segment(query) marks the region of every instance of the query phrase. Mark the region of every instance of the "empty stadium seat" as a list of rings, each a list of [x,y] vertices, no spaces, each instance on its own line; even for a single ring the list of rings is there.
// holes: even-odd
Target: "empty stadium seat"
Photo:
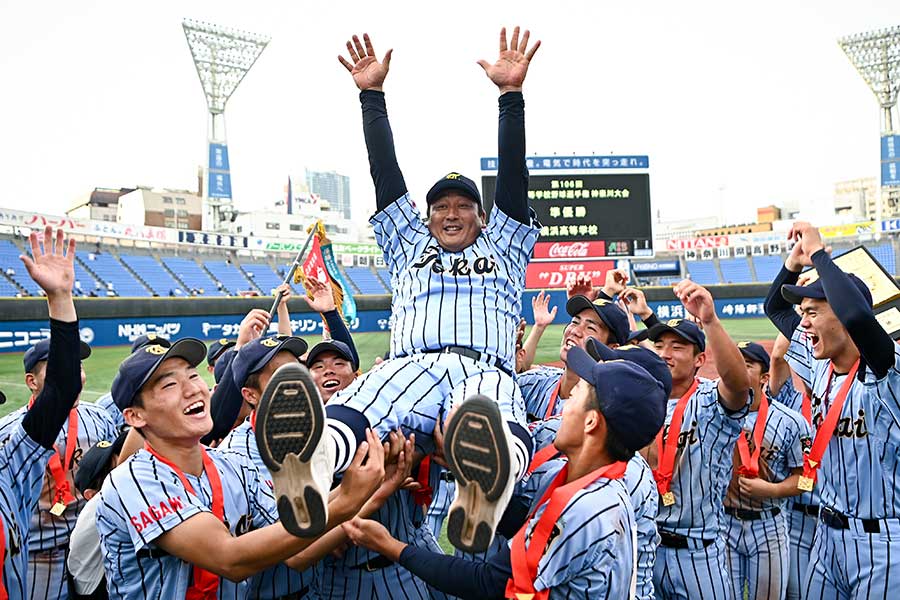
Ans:
[[[194,260],[177,257],[163,257],[162,262],[169,270],[179,278],[188,293],[192,290],[202,290],[204,296],[224,296],[228,294],[224,291],[219,289],[218,283],[209,276]]]
[[[891,275],[896,274],[896,260],[892,244],[888,243],[884,243],[876,246],[867,246],[868,249],[872,254]]]
[[[7,239],[0,239],[0,268],[17,284],[23,288],[31,295],[39,295],[41,292],[39,286],[32,281],[19,257],[22,253],[22,249],[17,246],[11,241]],[[11,294],[2,294],[15,297],[20,291],[16,289]]]
[[[153,292],[159,296],[179,295],[176,290],[180,290],[181,294],[187,293],[180,284],[153,256],[120,254],[120,259],[130,268],[141,277],[145,283]]]
[[[376,268],[377,273],[380,278],[385,285],[390,289],[391,283],[391,274],[387,268]]]
[[[245,263],[242,263],[243,270],[263,295],[272,295],[275,288],[279,286],[283,279],[268,264],[262,263]]]
[[[367,267],[346,267],[345,271],[347,275],[359,290],[361,294],[385,294],[389,293],[388,289],[384,286],[372,270]]]
[[[107,253],[92,253],[77,251],[76,257],[86,269],[93,272],[103,285],[97,292],[97,296],[108,296],[110,290],[120,297],[150,297],[152,293],[126,269],[116,257]],[[90,290],[84,290],[86,294]]]
[[[753,277],[748,260],[744,257],[739,258],[725,259],[719,260],[719,266],[725,283],[749,283],[753,281]]]
[[[237,295],[241,292],[256,289],[253,283],[249,281],[237,267],[229,262],[224,261],[206,260],[204,265],[211,275],[219,282],[230,295]]]
[[[687,270],[690,275],[692,280],[701,285],[712,285],[721,283],[718,272],[713,261],[686,261]]]
[[[756,272],[756,281],[764,283],[769,283],[773,281],[779,272],[784,263],[784,259],[780,256],[771,255],[773,256],[753,256],[752,259],[754,268]]]

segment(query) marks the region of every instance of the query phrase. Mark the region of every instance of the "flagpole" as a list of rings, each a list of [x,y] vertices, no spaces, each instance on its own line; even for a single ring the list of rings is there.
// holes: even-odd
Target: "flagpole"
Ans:
[[[317,233],[317,227],[314,225],[312,230],[303,246],[295,258],[282,284],[290,284],[291,281],[297,268],[301,266],[303,256],[308,248],[313,238]],[[269,312],[270,314],[270,322],[274,317],[278,307],[283,297],[283,293],[279,292],[275,299]]]

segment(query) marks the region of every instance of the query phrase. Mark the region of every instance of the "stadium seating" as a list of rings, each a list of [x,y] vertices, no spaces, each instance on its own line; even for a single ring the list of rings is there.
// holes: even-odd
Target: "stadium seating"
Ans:
[[[92,253],[77,251],[76,258],[87,271],[91,272],[105,285],[97,292],[97,296],[108,296],[111,290],[118,296],[127,297],[147,297],[152,296],[151,291],[139,281],[123,265],[116,257],[108,253]]]
[[[205,260],[204,265],[214,279],[221,283],[224,289],[231,295],[238,295],[241,291],[255,290],[256,288],[235,265],[228,261]]]
[[[190,293],[191,290],[203,291],[202,295],[211,296],[224,296],[228,294],[219,288],[219,284],[193,260],[179,257],[163,257],[162,262],[182,283],[185,289]]]
[[[768,283],[772,282],[779,272],[785,260],[780,256],[769,256],[752,256],[753,264],[756,274],[756,280],[760,282]]]
[[[105,296],[106,291],[106,286],[100,282],[83,267],[80,263],[76,261],[74,266],[76,283],[73,290],[76,295],[85,296],[89,296],[92,290],[99,295],[102,289]]]
[[[384,285],[389,289],[391,285],[391,275],[388,269],[384,268],[376,268],[377,275],[378,275]]]
[[[720,277],[713,261],[686,261],[686,266],[692,280],[702,285],[712,285],[721,283]]]
[[[748,283],[753,282],[753,277],[747,257],[745,257],[730,259],[723,259],[719,261],[719,266],[725,283]]]
[[[146,283],[157,296],[186,295],[186,291],[178,281],[152,256],[120,254],[120,259]]]
[[[26,271],[23,264],[19,258],[23,251],[11,241],[6,239],[0,239],[0,267],[15,284],[25,289],[28,294],[33,295],[37,295],[41,293],[40,288],[31,280]],[[16,289],[11,293],[3,295],[14,296],[20,293],[20,290]]]
[[[889,243],[883,243],[876,246],[867,246],[868,249],[872,254],[890,274],[896,274],[896,265],[895,254],[892,245]]]
[[[367,267],[346,267],[345,271],[352,282],[358,289],[360,294],[387,294],[389,291],[372,270]]]
[[[253,263],[243,262],[242,267],[243,271],[259,290],[262,295],[271,295],[274,289],[280,285],[283,279],[268,264],[262,263]]]

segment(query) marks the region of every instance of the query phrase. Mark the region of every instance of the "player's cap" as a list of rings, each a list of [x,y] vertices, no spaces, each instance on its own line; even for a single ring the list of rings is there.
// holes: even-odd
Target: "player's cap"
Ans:
[[[649,335],[649,329],[645,328],[640,330],[630,332],[627,340],[629,344],[635,344],[643,341],[648,339]]]
[[[113,441],[104,440],[97,443],[86,452],[81,459],[78,470],[74,476],[75,487],[83,493],[88,489],[98,490],[102,486],[103,480],[113,467],[111,463],[113,456],[120,454],[129,430],[125,430]]]
[[[701,352],[705,350],[705,335],[698,325],[692,321],[685,319],[672,319],[667,321],[658,323],[649,329],[649,339],[655,342],[665,333],[671,332],[682,338],[692,344],[696,345]]]
[[[574,347],[569,350],[567,364],[577,375],[594,386],[601,412],[611,429],[628,450],[637,451],[651,442],[663,426],[668,398],[661,383],[643,367],[633,362],[622,360],[598,362],[580,347]]]
[[[153,333],[139,335],[132,343],[131,348],[132,354],[144,346],[156,344],[167,348],[171,346],[171,340]]]
[[[228,348],[215,360],[214,367],[214,379],[217,384],[220,383],[228,367],[231,363],[238,352],[232,348]]]
[[[142,387],[150,378],[163,361],[170,358],[181,358],[187,361],[192,367],[196,367],[204,360],[206,353],[206,345],[201,341],[194,338],[182,338],[167,348],[161,345],[156,344],[145,346],[125,359],[120,365],[117,374],[112,383],[111,391],[114,402],[120,410],[130,407]]]
[[[622,344],[627,343],[630,329],[627,315],[618,305],[608,300],[599,298],[593,302],[583,295],[575,295],[567,301],[566,310],[571,317],[575,317],[582,311],[586,309],[593,309],[609,330],[615,343]]]
[[[427,193],[426,198],[426,202],[429,207],[435,201],[447,192],[452,191],[460,192],[470,197],[477,202],[479,206],[482,206],[482,200],[478,189],[474,181],[456,172],[451,172],[446,175],[435,183]]]
[[[236,340],[229,340],[225,338],[221,338],[216,340],[209,345],[207,353],[207,361],[208,365],[214,366],[219,357],[228,349],[236,345]]]
[[[29,348],[25,353],[23,357],[24,371],[27,373],[32,372],[36,366],[40,361],[45,361],[49,358],[51,340],[47,337]],[[80,359],[83,360],[87,358],[91,355],[91,347],[83,341],[79,341],[80,351]]]
[[[262,369],[281,351],[286,351],[291,353],[299,359],[309,349],[306,341],[298,337],[276,335],[256,339],[241,347],[237,352],[231,364],[233,381],[238,389],[242,388],[250,375]]]
[[[663,359],[653,351],[638,345],[623,345],[613,349],[593,338],[588,338],[586,345],[586,349],[589,355],[596,360],[603,361],[626,360],[639,365],[652,375],[655,379],[661,383],[666,394],[667,399],[671,393],[672,385],[671,372]]]
[[[804,298],[821,299],[827,300],[827,299],[821,278],[806,286],[792,285],[786,284],[781,287],[781,294],[784,299],[792,304],[800,304]],[[872,297],[871,292],[866,284],[858,277],[852,273],[848,273],[849,280],[858,288],[865,298],[869,307],[872,307]]]
[[[306,365],[311,367],[318,357],[323,353],[328,352],[332,352],[345,359],[350,363],[354,371],[360,367],[353,358],[353,354],[349,346],[344,342],[337,340],[326,340],[315,345],[309,352],[306,358]]]
[[[770,356],[763,346],[757,343],[749,341],[742,341],[737,343],[737,346],[744,358],[754,362],[760,363],[763,367],[763,373],[768,372],[770,367]]]

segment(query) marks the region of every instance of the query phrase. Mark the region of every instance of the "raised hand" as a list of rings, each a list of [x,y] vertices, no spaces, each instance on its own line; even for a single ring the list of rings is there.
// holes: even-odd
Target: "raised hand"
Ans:
[[[54,237],[52,227],[48,226],[43,231],[43,244],[39,243],[38,233],[32,231],[29,238],[32,253],[32,257],[23,254],[19,257],[22,261],[29,275],[44,291],[48,298],[55,296],[66,295],[71,296],[75,278],[74,273],[75,243],[74,239],[64,240],[64,231],[58,228]]]
[[[314,277],[307,277],[304,282],[304,286],[311,297],[307,295],[307,301],[311,309],[316,312],[323,313],[331,311],[336,309],[331,282],[322,282]]]
[[[495,63],[491,64],[484,60],[479,60],[478,63],[484,70],[489,79],[504,93],[510,91],[521,91],[522,86],[531,60],[542,42],[538,41],[528,50],[528,43],[530,35],[529,30],[525,30],[520,41],[519,36],[520,28],[516,26],[509,44],[507,43],[506,28],[502,28],[500,34],[499,57]]]
[[[803,268],[812,266],[812,255],[819,250],[824,248],[826,252],[830,252],[832,248],[826,247],[817,228],[804,221],[797,221],[793,225],[788,234],[787,238],[796,242],[790,253],[786,263],[787,268],[792,271],[797,272]]]
[[[630,314],[636,315],[645,320],[652,312],[646,300],[644,292],[639,289],[631,287],[627,287],[621,292],[620,296],[626,304],[627,310]]]
[[[251,309],[240,323],[236,345],[236,349],[239,348],[264,334],[267,330],[271,319],[270,313],[262,309]]]
[[[358,35],[353,35],[352,41],[347,41],[346,45],[350,58],[350,62],[339,54],[338,59],[351,75],[355,83],[360,90],[381,90],[385,79],[389,71],[392,49],[386,52],[381,62],[377,60],[371,40],[368,34],[364,32],[363,37],[364,44],[360,42]]]
[[[542,290],[540,293],[532,298],[532,303],[535,325],[539,327],[546,327],[552,324],[557,314],[557,306],[549,307],[550,295],[546,293]]]
[[[352,462],[344,474],[339,490],[338,499],[332,500],[339,508],[337,512],[345,514],[349,517],[355,515],[382,482],[385,474],[384,465],[385,452],[381,442],[371,429],[366,429],[366,441],[361,443]]]
[[[621,269],[612,269],[606,272],[605,283],[602,290],[606,295],[612,298],[623,291],[626,287],[629,278],[627,270]]]
[[[686,278],[673,287],[675,295],[682,303],[687,311],[699,320],[702,325],[709,323],[717,319],[714,303],[711,294],[707,289]]]
[[[567,295],[567,300],[577,295],[582,295],[586,297],[592,302],[598,298],[599,290],[593,286],[590,275],[585,274],[577,275],[574,280],[569,282],[566,287]]]

